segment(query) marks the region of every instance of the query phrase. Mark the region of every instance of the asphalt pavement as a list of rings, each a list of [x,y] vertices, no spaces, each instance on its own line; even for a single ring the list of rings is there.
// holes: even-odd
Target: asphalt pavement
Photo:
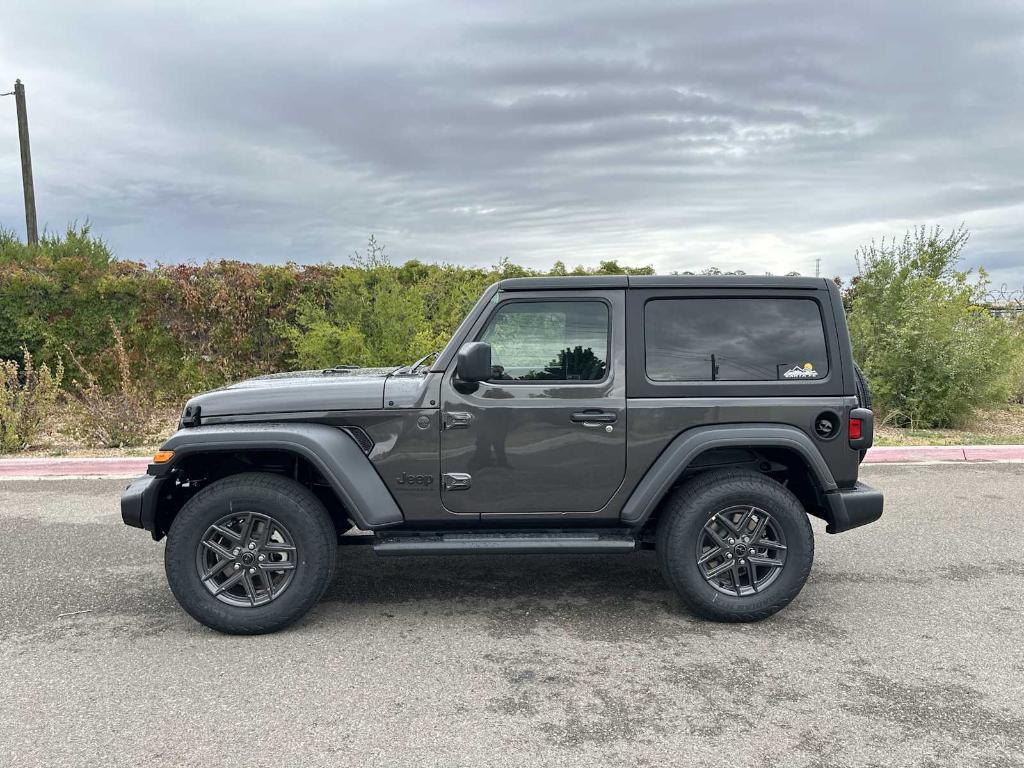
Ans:
[[[0,766],[532,766],[1023,766],[1024,756],[1024,464],[959,464],[865,467],[863,478],[886,491],[886,515],[877,524],[833,537],[815,520],[817,552],[810,580],[797,600],[777,616],[756,625],[717,625],[689,617],[664,585],[652,553],[597,556],[512,556],[385,559],[359,547],[343,548],[334,584],[325,599],[303,623],[276,635],[246,638],[221,636],[195,623],[178,608],[165,583],[162,544],[119,522],[119,480],[0,480]]]

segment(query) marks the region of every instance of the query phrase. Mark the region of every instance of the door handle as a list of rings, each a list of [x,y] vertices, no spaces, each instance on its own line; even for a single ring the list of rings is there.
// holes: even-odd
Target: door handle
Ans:
[[[570,420],[575,423],[581,423],[585,426],[590,427],[597,427],[603,424],[610,424],[617,421],[617,414],[613,412],[596,410],[576,412],[571,415]]]

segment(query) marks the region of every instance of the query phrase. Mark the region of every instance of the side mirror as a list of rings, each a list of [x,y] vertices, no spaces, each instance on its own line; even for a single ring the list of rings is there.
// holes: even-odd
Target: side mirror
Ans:
[[[492,376],[491,353],[491,346],[485,342],[470,342],[463,345],[460,349],[457,356],[456,372],[459,379],[465,382],[479,382],[489,380]]]

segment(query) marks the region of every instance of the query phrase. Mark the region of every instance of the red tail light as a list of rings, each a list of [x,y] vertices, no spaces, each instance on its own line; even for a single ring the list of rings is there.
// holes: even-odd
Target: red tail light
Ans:
[[[849,421],[848,431],[850,440],[857,440],[862,438],[862,419],[852,418]]]

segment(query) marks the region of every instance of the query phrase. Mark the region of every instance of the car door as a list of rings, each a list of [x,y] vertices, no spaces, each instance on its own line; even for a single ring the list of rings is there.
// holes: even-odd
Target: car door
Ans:
[[[502,291],[488,314],[480,318],[467,340],[485,341],[491,345],[493,379],[470,385],[458,382],[453,363],[443,379],[441,395],[443,427],[441,445],[442,501],[450,512],[490,514],[550,513],[595,513],[607,503],[623,480],[626,460],[625,341],[624,290],[579,290],[568,292],[538,291]]]

